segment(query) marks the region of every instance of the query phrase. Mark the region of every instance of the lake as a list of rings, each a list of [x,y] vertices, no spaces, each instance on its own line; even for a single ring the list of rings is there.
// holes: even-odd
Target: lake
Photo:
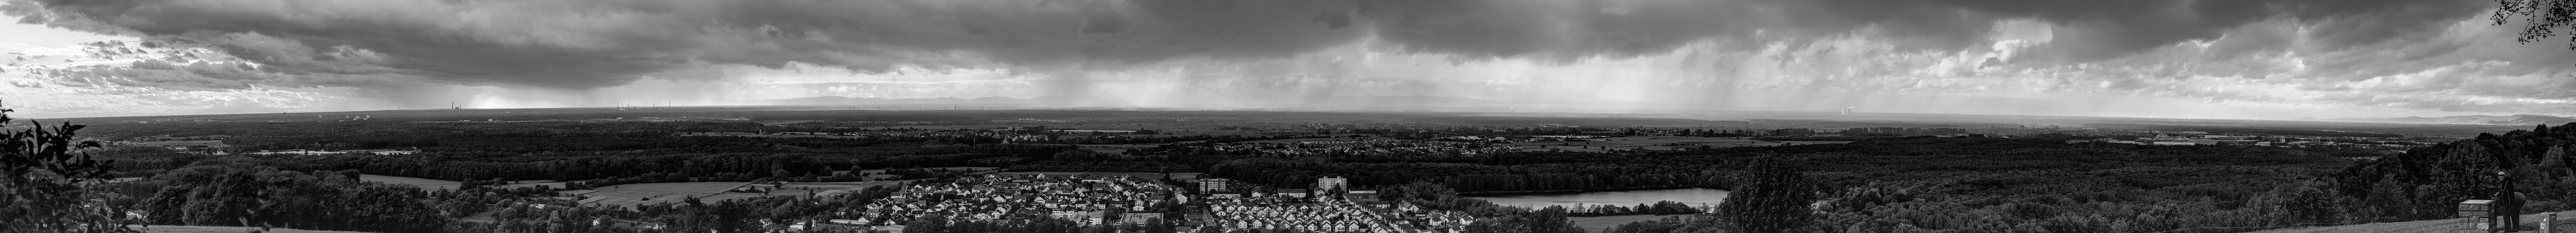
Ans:
[[[1720,202],[1728,195],[1728,191],[1708,188],[1681,188],[1676,189],[1623,190],[1619,191],[1527,193],[1469,194],[1460,195],[1468,198],[1485,200],[1502,205],[1542,208],[1548,206],[1565,206],[1570,208],[1579,205],[1610,205],[1633,206],[1641,204],[1649,204],[1661,201],[1675,201],[1696,207],[1705,206],[1713,206]]]

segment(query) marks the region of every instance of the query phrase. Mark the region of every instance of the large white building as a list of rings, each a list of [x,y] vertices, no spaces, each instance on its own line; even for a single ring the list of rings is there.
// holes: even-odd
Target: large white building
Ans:
[[[1202,191],[1213,192],[1229,190],[1232,182],[1228,179],[1220,178],[1206,178],[1198,180]]]
[[[1319,178],[1317,183],[1316,190],[1318,192],[1331,192],[1331,190],[1347,190],[1347,179],[1338,177],[1328,177],[1324,178]]]

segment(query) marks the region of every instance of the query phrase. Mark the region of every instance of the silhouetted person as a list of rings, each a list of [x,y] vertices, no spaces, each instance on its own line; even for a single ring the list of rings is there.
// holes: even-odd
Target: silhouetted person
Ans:
[[[2494,216],[2495,228],[2491,232],[2514,232],[2519,230],[2520,212],[2524,197],[2521,193],[2517,192],[2514,185],[2516,180],[2508,171],[2497,171],[2499,189],[2495,196],[2496,200],[2490,214]]]

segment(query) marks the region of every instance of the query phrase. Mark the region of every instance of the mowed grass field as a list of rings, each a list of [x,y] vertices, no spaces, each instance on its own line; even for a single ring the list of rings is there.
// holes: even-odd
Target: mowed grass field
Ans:
[[[864,136],[847,136],[825,135],[813,135],[791,134],[677,134],[677,136],[722,136],[745,137],[774,138],[858,138]]]
[[[1178,124],[1143,124],[1121,123],[1119,124],[996,124],[976,125],[942,125],[908,126],[859,127],[852,129],[874,130],[897,129],[948,130],[980,130],[1021,128],[1042,126],[1053,129],[1106,130],[1153,130],[1182,135],[1261,135],[1237,130],[1219,130],[1220,128],[1231,127],[1259,126],[1255,124],[1198,123]]]
[[[680,202],[689,198],[697,198],[706,203],[718,202],[723,200],[742,199],[763,196],[759,193],[733,193],[725,191],[750,184],[747,182],[682,182],[680,183],[652,183],[617,185],[588,190],[563,191],[558,193],[588,196],[579,203],[588,204],[625,206]]]
[[[681,182],[677,183],[648,183],[630,184],[610,186],[598,188],[597,190],[607,191],[611,190],[624,191],[649,191],[672,192],[701,192],[714,193],[721,192],[748,184],[748,182]]]
[[[568,183],[566,182],[549,180],[524,180],[520,181],[512,181],[512,184],[503,185],[498,187],[505,188],[513,188],[530,187],[543,186],[557,188],[562,188]]]
[[[894,126],[872,127],[856,127],[851,129],[870,130],[905,129],[938,130],[956,130],[960,129],[973,130],[993,129],[1009,127],[1016,127],[1012,125],[926,125],[924,126]]]
[[[500,184],[500,189],[523,189],[523,186],[554,186],[554,189],[564,189],[564,184],[567,184],[567,181],[554,181],[554,179],[528,179],[528,181],[510,181],[510,184]]]
[[[2438,219],[2436,220],[2380,223],[2317,227],[2300,227],[2261,231],[2253,233],[2405,233],[2428,232],[2451,232],[2460,226],[2458,219]],[[2560,212],[2558,223],[2553,229],[2576,229],[2576,212]],[[2522,215],[2522,221],[2525,226],[2538,226],[2543,220],[2541,214]]]
[[[461,186],[461,182],[420,178],[361,174],[359,180],[366,181],[379,182],[392,184],[409,185],[421,188],[425,190],[450,189],[450,190],[457,189]]]
[[[1237,142],[1246,144],[1257,143],[1282,144],[1293,144],[1303,142],[1325,142],[1348,141],[1359,141],[1367,139],[1337,138],[1298,138],[1296,139],[1283,139],[1267,140],[1251,141]]]
[[[756,187],[774,188],[767,195],[783,195],[794,196],[811,195],[824,196],[844,194],[871,187],[886,186],[901,187],[910,181],[862,181],[860,182],[812,182],[790,183],[783,185],[752,185]]]
[[[139,229],[149,233],[240,233],[247,232],[256,228],[242,227],[204,226],[135,226]],[[275,233],[359,233],[361,232],[341,231],[300,230],[294,229],[273,228],[264,232]]]
[[[1624,224],[1635,222],[1668,218],[1675,217],[1689,217],[1697,215],[1624,215],[1620,216],[1573,217],[1566,218],[1574,225],[1588,231],[1597,232],[1602,232],[1609,228]]]
[[[927,169],[957,170],[974,171],[986,171],[999,169],[999,167],[935,167],[931,168],[924,168]],[[884,174],[890,169],[866,169],[855,171],[865,174]],[[848,173],[852,171],[834,171],[835,174]]]

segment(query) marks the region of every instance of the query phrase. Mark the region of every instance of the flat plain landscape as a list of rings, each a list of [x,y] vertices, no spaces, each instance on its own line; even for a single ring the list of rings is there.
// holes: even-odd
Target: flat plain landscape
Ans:
[[[458,189],[462,183],[457,181],[451,181],[431,179],[408,177],[378,175],[366,174],[361,174],[359,179],[365,181],[414,186],[426,190],[437,190],[441,189],[454,190]]]
[[[1624,224],[1635,222],[1679,217],[1684,218],[1695,218],[1701,216],[1691,215],[1626,215],[1622,216],[1605,216],[1583,217],[1567,217],[1567,220],[1579,228],[1595,232],[1607,232],[1608,229]]]
[[[703,202],[712,202],[759,197],[764,195],[757,193],[740,193],[727,191],[749,186],[750,182],[685,182],[681,183],[651,183],[629,184],[601,187],[596,189],[563,191],[558,193],[587,196],[578,202],[584,204],[615,206],[631,206],[681,202],[689,198],[696,198]]]
[[[1192,204],[1147,204],[1308,190],[1304,195],[1344,195],[1352,204],[1382,208],[1419,228],[1464,229],[1453,213],[1486,212],[1509,216],[1536,216],[1470,195],[1479,193],[1562,192],[1630,199],[1615,207],[1570,209],[1567,228],[1595,231],[1626,223],[1691,224],[1645,220],[1715,214],[1709,206],[1655,202],[1723,199],[1720,195],[1644,196],[1638,190],[1683,189],[1741,190],[1784,184],[1814,184],[1839,190],[1814,199],[1763,203],[1813,203],[1813,212],[1923,219],[1924,226],[1965,231],[2010,230],[1983,226],[2066,224],[2063,219],[1980,213],[2012,213],[2045,207],[2071,214],[2110,216],[2125,208],[2184,208],[2228,218],[2152,215],[2120,217],[2130,228],[2084,225],[2072,231],[2279,224],[2251,206],[2316,211],[2339,205],[2292,205],[2271,196],[2338,197],[2295,193],[2326,189],[2319,180],[2410,171],[2377,169],[2370,161],[2410,150],[2448,150],[2423,141],[2461,140],[2429,136],[2375,137],[2391,132],[2302,130],[2318,123],[2177,122],[2100,117],[2098,127],[2040,124],[2004,126],[2010,116],[1943,116],[1912,119],[1843,115],[1765,115],[1809,120],[1704,120],[1720,116],[1667,114],[1535,116],[1517,113],[1113,111],[1096,110],[750,111],[734,108],[672,108],[602,112],[591,109],[384,111],[365,120],[294,123],[295,114],[108,121],[94,135],[112,139],[217,141],[228,151],[310,148],[326,137],[324,153],[246,154],[257,165],[192,163],[208,156],[185,150],[106,150],[104,155],[148,168],[178,167],[185,171],[240,171],[266,165],[289,171],[359,171],[364,181],[482,194],[452,197],[380,192],[367,197],[405,197],[412,202],[344,198],[352,191],[276,194],[320,201],[298,209],[442,209],[396,225],[341,226],[323,229],[378,230],[478,224],[535,224],[557,215],[600,220],[593,227],[653,230],[675,218],[848,219],[825,226],[849,229],[901,225],[937,212],[978,211],[999,220],[1013,215],[967,205],[891,206],[880,199],[926,187],[965,196],[1052,189],[1054,208],[1110,208],[1190,215]],[[1824,218],[1865,231],[1906,229],[1869,218]],[[530,215],[523,211],[557,211],[561,205],[614,206],[613,211]],[[1519,217],[1484,217],[1482,224],[1516,224],[1550,220]],[[2256,129],[2236,132],[2170,131],[2143,122],[2185,125],[2198,130]],[[125,185],[168,185],[155,175],[118,179]],[[757,214],[720,216],[695,208],[760,209]],[[2121,199],[2086,202],[2025,198],[2033,195]],[[1593,125],[1589,123],[1699,121],[1711,124]],[[508,184],[465,188],[458,180],[509,180]],[[1128,186],[1102,186],[1087,180],[1134,179]],[[379,149],[418,151],[410,154],[335,153]],[[218,206],[231,198],[217,197],[179,202]],[[2339,129],[2367,128],[2380,123],[2335,123]],[[1576,203],[1598,201],[1572,195],[1549,202]],[[2084,125],[2086,120],[2057,118],[2045,122]],[[983,202],[1038,197],[987,196]],[[930,120],[846,121],[841,118]],[[1183,223],[1218,224],[1233,220],[1217,219]],[[315,127],[272,127],[289,123],[322,125]],[[2354,203],[2364,199],[2299,200]],[[164,212],[190,209],[142,205]],[[2418,131],[2429,128],[2410,125],[2391,129]],[[1316,192],[1330,183],[1341,192]],[[182,177],[172,182],[220,180]],[[677,205],[693,198],[705,206]],[[1338,227],[1328,221],[1304,227]]]
[[[2044,0],[2040,1],[1700,0],[830,0],[788,1],[554,0],[1,0],[0,69],[0,191],[0,233],[57,232],[130,223],[172,225],[151,232],[241,232],[248,226],[381,233],[2189,233],[2458,232],[2461,220],[2576,209],[2576,116],[2576,48],[2550,41],[2576,36],[2576,0]]]
[[[362,233],[364,232],[344,231],[332,231],[292,229],[280,228],[260,229],[252,227],[208,226],[134,226],[148,233],[235,233],[254,232],[277,233]]]

